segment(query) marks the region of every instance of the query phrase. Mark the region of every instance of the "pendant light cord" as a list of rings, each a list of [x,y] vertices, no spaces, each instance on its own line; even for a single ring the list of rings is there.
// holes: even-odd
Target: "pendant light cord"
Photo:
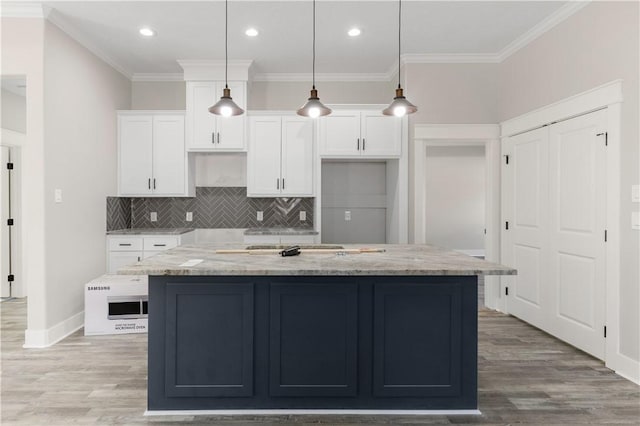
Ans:
[[[401,15],[402,5],[401,0],[399,0],[399,7],[398,20],[399,24],[398,25],[398,88],[401,88],[400,78],[401,76],[401,65],[400,61],[401,57]]]
[[[228,88],[228,0],[225,0],[225,88]]]
[[[316,9],[315,0],[313,0],[313,46],[312,50],[313,54],[312,67],[312,88],[315,89],[315,45],[316,31],[315,27],[316,21]]]

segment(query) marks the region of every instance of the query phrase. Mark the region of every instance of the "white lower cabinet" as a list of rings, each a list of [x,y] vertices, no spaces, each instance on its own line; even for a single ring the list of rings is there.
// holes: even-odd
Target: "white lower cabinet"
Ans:
[[[182,244],[194,243],[195,239],[195,232],[191,231],[186,233],[178,235],[107,235],[107,272],[111,274],[117,273],[118,269],[135,263],[166,250],[176,247]]]
[[[247,196],[271,197],[290,196],[313,196],[314,191],[313,178],[314,153],[313,121],[309,119],[295,116],[272,116],[250,116],[250,130],[249,147],[247,159]]]

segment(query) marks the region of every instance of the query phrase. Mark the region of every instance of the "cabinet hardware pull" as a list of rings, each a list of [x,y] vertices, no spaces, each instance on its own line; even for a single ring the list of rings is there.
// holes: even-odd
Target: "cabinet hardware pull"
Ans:
[[[215,132],[212,132],[211,135],[211,143],[213,144],[217,143],[215,141]]]
[[[366,140],[364,137],[362,140],[362,150],[364,151],[366,148]]]
[[[154,247],[164,247],[167,245],[165,244],[153,244]]]
[[[220,144],[220,134],[218,131],[217,136],[217,143]]]
[[[149,178],[148,181],[148,189],[151,189],[151,178]]]
[[[153,178],[153,188],[155,191],[156,187],[156,180],[157,179]]]
[[[279,186],[280,180],[281,179],[277,178],[277,187],[278,191],[280,189]]]
[[[360,140],[358,137],[357,142],[357,150],[360,150]]]
[[[139,255],[137,258],[138,262],[141,260]]]
[[[133,244],[127,243],[119,243],[119,246],[130,246]]]
[[[284,191],[285,187],[285,180],[286,179],[282,178],[282,188]]]

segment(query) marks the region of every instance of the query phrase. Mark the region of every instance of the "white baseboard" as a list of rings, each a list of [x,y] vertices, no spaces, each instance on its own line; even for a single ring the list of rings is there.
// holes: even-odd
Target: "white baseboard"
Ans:
[[[146,410],[144,416],[193,416],[204,415],[211,416],[215,415],[220,416],[247,416],[262,415],[266,416],[271,415],[418,415],[422,416],[427,415],[481,415],[480,410],[475,410],[471,409],[467,410],[392,410],[394,409],[382,410],[352,409],[239,409],[235,410],[224,409],[220,410]]]
[[[636,384],[640,385],[640,361],[635,360],[629,357],[619,353],[616,358],[615,367],[615,372],[622,377]]]
[[[33,330],[27,329],[25,332],[25,343],[22,348],[45,348],[53,345],[83,327],[84,323],[84,310],[47,329]]]

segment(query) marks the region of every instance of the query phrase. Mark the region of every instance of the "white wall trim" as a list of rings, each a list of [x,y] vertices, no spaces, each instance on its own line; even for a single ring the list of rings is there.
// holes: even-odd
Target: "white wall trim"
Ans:
[[[1,128],[0,139],[0,145],[5,146],[12,146],[19,147],[23,146],[26,140],[26,134],[9,129]]]
[[[51,9],[39,3],[8,2],[3,2],[0,6],[0,17],[5,18],[37,18],[46,19]]]
[[[53,9],[48,16],[48,20],[59,28],[69,36],[88,50],[104,62],[126,77],[127,79],[131,80],[133,74],[125,67],[101,49],[80,31],[66,18],[60,13]]]
[[[616,367],[615,372],[622,377],[640,386],[640,362],[637,361],[623,354],[619,354]]]
[[[134,73],[131,78],[131,81],[136,82],[180,82],[184,81],[183,73]]]
[[[45,348],[51,346],[67,337],[84,326],[84,311],[82,311],[62,321],[50,328],[37,330],[29,329],[25,330],[25,343],[22,348]]]
[[[403,54],[401,57],[401,64],[420,64],[443,63],[496,63],[500,62],[499,54],[493,53],[484,53],[480,54],[474,53],[458,53],[454,54]],[[395,67],[393,67],[395,72],[397,69],[397,62],[394,62]]]
[[[606,108],[607,118],[608,146],[606,152],[606,188],[607,194],[606,209],[608,240],[606,247],[606,319],[607,331],[605,365],[613,370],[623,372],[623,377],[635,377],[634,371],[640,371],[640,360],[632,360],[620,351],[621,342],[620,329],[620,258],[621,254],[620,243],[621,222],[620,224],[621,202],[620,175],[621,171],[620,147],[621,141],[620,131],[621,127],[622,80],[613,81],[514,118],[501,123],[501,137],[503,138],[537,128],[543,125],[571,118],[597,110]]]
[[[600,109],[612,104],[618,103],[623,101],[622,89],[622,80],[618,79],[578,94],[505,121],[501,122],[501,137],[507,137],[540,127],[546,124],[580,115]]]
[[[485,204],[485,225],[486,229],[485,248],[485,259],[494,262],[500,262],[500,152],[499,125],[495,124],[419,124],[414,127],[414,180],[413,184],[414,194],[414,243],[424,245],[426,228],[424,184],[426,169],[426,150],[428,146],[474,146],[483,145],[485,149],[485,177],[486,181]],[[502,304],[500,278],[493,276],[485,276],[485,306],[494,309],[503,310]]]
[[[389,82],[393,76],[388,73],[316,73],[316,81],[327,82]],[[312,73],[258,73],[253,76],[252,81],[259,82],[312,82]]]
[[[497,54],[498,62],[502,62],[512,55],[532,42],[536,39],[562,22],[589,4],[590,0],[584,1],[570,1],[530,29],[510,43]]]

